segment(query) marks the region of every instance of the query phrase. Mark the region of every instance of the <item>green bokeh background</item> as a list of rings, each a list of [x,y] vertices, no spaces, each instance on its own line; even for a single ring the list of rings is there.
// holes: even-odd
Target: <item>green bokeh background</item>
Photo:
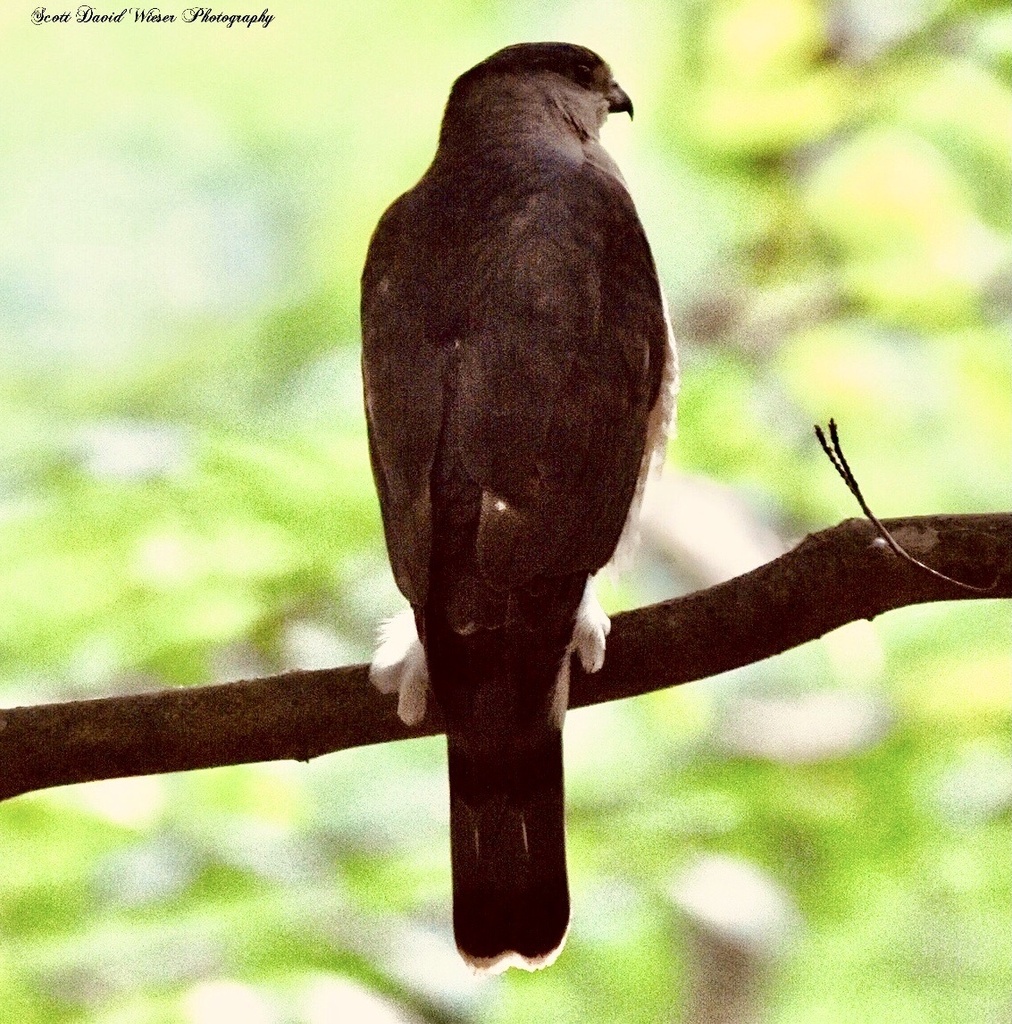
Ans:
[[[606,590],[613,609],[712,583],[714,558],[753,535],[776,547],[855,512],[813,439],[810,424],[834,416],[866,493],[879,516],[998,510],[1009,505],[1012,23],[1005,4],[962,0],[783,0],[330,4],[280,0],[269,29],[181,23],[32,25],[30,3],[6,3],[0,17],[0,703],[13,705],[203,682],[366,659],[376,621],[396,608],[367,461],[358,372],[357,282],[369,234],[383,208],[426,168],[451,79],[500,46],[523,39],[569,39],[601,51],[636,104],[637,120],[604,129],[646,223],[681,343],[684,384],[670,462],[676,504],[708,503],[673,548],[647,541],[635,570]],[[569,716],[567,756],[574,921],[566,952],[549,972],[475,981],[451,950],[444,754],[438,739],[346,752],[305,766],[287,763],[95,784],[36,794],[0,805],[0,1019],[22,1022],[319,1024],[324,1021],[701,1021],[713,985],[713,949],[733,948],[758,978],[741,1021],[997,1022],[1007,1020],[1011,993],[1008,607],[985,601],[904,610],[724,678]],[[685,893],[701,866],[719,879],[696,900]],[[830,740],[801,751],[782,723]]]

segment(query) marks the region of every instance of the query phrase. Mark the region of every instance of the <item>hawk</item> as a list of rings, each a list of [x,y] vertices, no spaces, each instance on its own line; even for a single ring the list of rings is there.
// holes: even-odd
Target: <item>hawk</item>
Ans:
[[[666,309],[648,243],[619,169],[598,141],[607,114],[633,111],[632,103],[598,54],[566,43],[530,43],[505,47],[457,78],[449,95],[433,162],[419,182],[386,210],[372,237],[362,279],[363,380],[371,461],[394,578],[412,608],[390,624],[371,668],[379,689],[400,691],[399,714],[409,724],[422,720],[430,691],[445,719],[448,748],[454,932],[462,957],[477,971],[544,967],[557,957],[569,928],[564,826],[562,727],[567,704],[571,653],[589,673],[602,666],[609,624],[590,582],[632,532],[646,473],[662,455],[674,404],[676,364]]]

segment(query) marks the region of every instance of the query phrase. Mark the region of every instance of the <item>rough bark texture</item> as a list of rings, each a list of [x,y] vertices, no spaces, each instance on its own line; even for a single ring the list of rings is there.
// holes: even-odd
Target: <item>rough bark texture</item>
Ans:
[[[706,590],[615,616],[604,669],[588,677],[574,663],[570,707],[576,708],[671,687],[765,659],[816,638],[846,623],[908,605],[938,601],[1012,597],[1012,514],[983,515],[941,515],[890,520],[885,525],[910,554],[954,579],[989,589],[981,595],[942,581],[893,556],[867,520],[850,520],[808,537],[790,552],[752,572]],[[298,671],[252,680],[143,694],[0,710],[0,799],[69,783],[281,759],[307,760],[333,751],[442,732],[442,725],[433,708],[420,727],[408,730],[396,716],[396,696],[383,696],[371,687],[364,664],[326,670]]]

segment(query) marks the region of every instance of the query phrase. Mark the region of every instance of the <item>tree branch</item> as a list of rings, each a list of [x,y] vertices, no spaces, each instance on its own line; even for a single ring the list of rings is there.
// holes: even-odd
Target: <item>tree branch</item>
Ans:
[[[906,549],[938,571],[988,590],[978,594],[918,570],[892,553],[867,520],[853,519],[809,537],[787,554],[747,574],[703,591],[615,616],[603,670],[588,677],[574,660],[570,707],[581,707],[675,686],[765,659],[818,637],[846,623],[907,605],[937,601],[1012,597],[1012,514],[984,515],[944,515],[888,520],[888,530]],[[396,716],[396,695],[382,696],[369,685],[366,665],[298,672],[244,681],[135,695],[0,710],[0,799],[69,783],[281,759],[307,760],[333,751],[442,732],[438,709],[432,707],[422,726],[408,730]]]

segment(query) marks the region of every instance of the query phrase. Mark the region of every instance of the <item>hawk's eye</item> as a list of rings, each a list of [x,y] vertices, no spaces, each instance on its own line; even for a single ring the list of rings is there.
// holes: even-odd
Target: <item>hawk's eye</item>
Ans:
[[[590,87],[593,83],[593,71],[589,65],[582,63],[577,65],[574,70],[574,77],[578,84],[585,87]]]

